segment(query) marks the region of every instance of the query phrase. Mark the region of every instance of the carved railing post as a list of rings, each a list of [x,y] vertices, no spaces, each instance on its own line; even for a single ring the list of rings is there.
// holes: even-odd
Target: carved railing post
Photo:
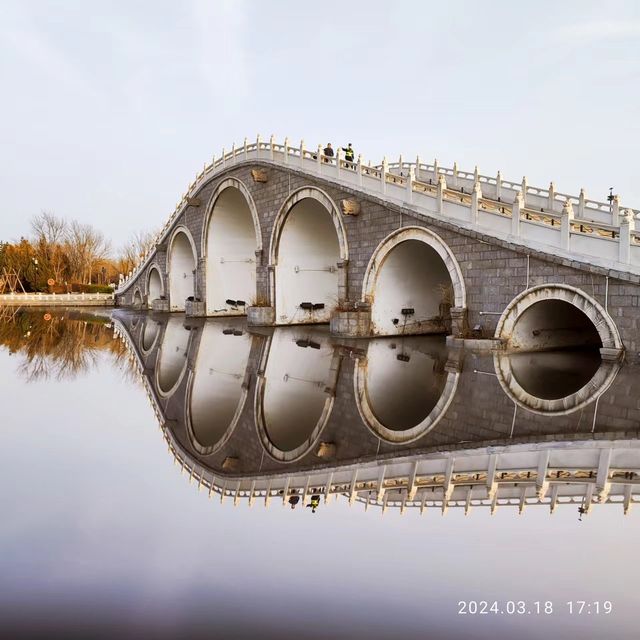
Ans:
[[[413,166],[409,166],[408,173],[406,180],[406,198],[408,203],[413,204],[413,183],[415,179],[415,170]]]
[[[526,206],[528,185],[526,176],[523,176],[521,186],[521,191],[523,202],[523,207],[525,207]]]
[[[632,210],[626,208],[619,216],[620,235],[619,236],[619,262],[626,264],[631,261],[631,247],[633,238],[632,233],[635,229],[635,218]]]
[[[305,139],[301,139],[300,144],[300,166],[303,166],[304,162],[305,147],[304,140]]]
[[[584,188],[581,188],[579,196],[578,211],[578,216],[581,220],[582,219],[584,218],[585,206],[585,192]]]
[[[518,191],[515,195],[514,201],[512,207],[512,218],[511,231],[512,235],[518,237],[520,234],[520,229],[521,211],[524,206],[524,199],[522,195],[522,192]]]
[[[244,139],[244,160],[246,161],[248,158],[248,141],[246,136]]]
[[[256,138],[256,158],[259,159],[261,154],[261,143],[262,143],[260,134],[258,134]]]
[[[500,201],[502,196],[502,178],[501,173],[502,172],[498,171],[496,177],[496,198],[499,202]]]
[[[611,224],[614,226],[619,226],[620,208],[620,201],[618,195],[614,195],[613,197],[611,210],[612,212],[612,220]]]
[[[283,160],[284,164],[288,164],[288,148],[289,144],[288,139],[289,138],[285,137],[284,142],[284,155]]]
[[[270,148],[270,154],[269,156],[272,161],[274,160],[274,146],[275,142],[273,133],[270,137],[270,142],[269,140]]]
[[[321,168],[323,149],[321,144],[318,144],[317,151],[316,164],[317,162],[317,170],[319,174],[321,172]]]
[[[437,190],[437,209],[438,213],[443,214],[443,204],[444,192],[446,188],[446,180],[444,175],[440,175],[438,179]]]
[[[551,182],[549,186],[548,195],[548,200],[547,207],[550,211],[554,211],[555,191],[555,187],[553,182]]]
[[[566,200],[563,205],[561,224],[561,245],[563,249],[570,250],[570,243],[571,225],[574,218],[574,212],[573,207],[570,201]]]
[[[457,162],[454,161],[453,167],[452,184],[453,187],[456,188],[458,187],[458,169]]]
[[[474,185],[479,182],[479,172],[477,164],[474,168]]]
[[[341,158],[342,150],[339,146],[336,152],[335,159],[336,165],[336,174],[338,178],[340,176],[341,164]]]
[[[474,226],[478,224],[479,201],[482,197],[482,192],[481,183],[476,180],[473,187],[471,199],[471,222]]]
[[[416,181],[420,181],[420,156],[418,155],[416,156],[415,173],[415,177]]]
[[[437,158],[434,158],[433,170],[434,178],[433,176],[434,184],[438,184],[439,174],[439,168]]]
[[[388,164],[385,156],[382,161],[381,172],[381,191],[384,195],[386,192],[386,175],[388,171]]]
[[[358,185],[361,186],[363,185],[363,180],[362,159],[362,155],[360,154],[359,153],[357,161],[357,165]]]

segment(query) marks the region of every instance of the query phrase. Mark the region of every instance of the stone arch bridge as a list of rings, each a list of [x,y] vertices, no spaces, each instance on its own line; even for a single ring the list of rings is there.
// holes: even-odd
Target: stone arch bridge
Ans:
[[[492,176],[417,161],[375,165],[324,156],[320,148],[314,150],[258,139],[213,158],[192,183],[139,265],[121,282],[116,294],[117,305],[182,312],[191,317],[246,315],[250,327],[329,323],[334,336],[365,337],[437,333],[451,335],[451,342],[488,338],[494,347],[530,351],[586,345],[600,348],[604,358],[618,359],[624,351],[635,355],[640,349],[637,312],[640,293],[640,231],[635,230],[637,211],[621,208],[616,195],[609,204],[557,192],[553,184],[546,189]]]

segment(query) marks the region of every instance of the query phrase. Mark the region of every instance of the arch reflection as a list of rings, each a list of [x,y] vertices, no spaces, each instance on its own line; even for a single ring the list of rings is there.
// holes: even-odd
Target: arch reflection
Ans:
[[[539,414],[558,415],[571,413],[591,403],[607,390],[615,378],[620,367],[619,362],[603,361],[598,351],[588,350],[567,350],[533,353],[495,354],[494,359],[495,370],[500,384],[505,392],[517,405]]]
[[[445,371],[446,347],[443,339],[430,337],[412,337],[399,340],[385,339],[369,340],[366,356],[359,361],[355,371],[356,402],[365,424],[384,440],[394,443],[407,443],[420,437],[432,429],[445,412],[454,396],[459,373]]]
[[[151,318],[147,318],[142,331],[141,345],[143,353],[147,353],[152,350],[160,333],[161,323]]]
[[[222,446],[231,433],[243,409],[247,394],[247,367],[252,345],[252,337],[243,328],[240,323],[208,323],[204,326],[197,355],[194,372],[187,391],[187,425],[191,443],[199,453],[210,454]]]
[[[327,332],[317,327],[309,328],[280,328],[275,330],[265,349],[263,364],[264,375],[260,376],[256,390],[256,423],[262,442],[270,456],[281,461],[293,461],[303,456],[312,448],[328,419],[333,405],[334,380],[340,358],[335,353]]]
[[[188,348],[190,332],[184,325],[184,318],[178,317],[172,317],[167,322],[158,357],[157,374],[157,387],[161,395],[168,396],[175,390],[182,378],[186,369]]]

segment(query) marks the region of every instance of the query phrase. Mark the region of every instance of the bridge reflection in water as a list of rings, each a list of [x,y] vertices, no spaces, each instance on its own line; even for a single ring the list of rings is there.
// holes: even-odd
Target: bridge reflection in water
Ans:
[[[102,350],[144,384],[171,454],[192,482],[220,500],[287,504],[293,494],[306,504],[315,495],[328,502],[335,496],[369,507],[425,510],[512,506],[521,511],[527,506],[572,504],[587,513],[596,505],[619,503],[625,514],[639,498],[640,449],[639,432],[640,401],[635,388],[639,367],[600,359],[598,351],[480,354],[447,347],[442,338],[422,336],[384,338],[365,341],[332,339],[324,327],[306,326],[248,331],[243,318],[191,319],[174,315],[117,312],[112,316],[82,312],[25,312],[14,309],[0,316],[0,343],[26,356],[19,372],[28,379],[84,373]]]
[[[521,512],[529,505],[546,505],[552,512],[558,505],[571,504],[587,513],[596,505],[619,503],[625,514],[640,497],[640,455],[639,430],[640,400],[634,390],[637,366],[601,360],[597,350],[484,355],[447,347],[442,338],[422,336],[385,338],[366,341],[333,339],[321,326],[303,326],[249,331],[241,318],[211,319],[115,312],[114,330],[130,353],[158,419],[169,450],[190,481],[221,501],[286,505],[293,494],[306,504],[314,494],[327,504],[336,495],[368,507],[430,510],[512,507]]]

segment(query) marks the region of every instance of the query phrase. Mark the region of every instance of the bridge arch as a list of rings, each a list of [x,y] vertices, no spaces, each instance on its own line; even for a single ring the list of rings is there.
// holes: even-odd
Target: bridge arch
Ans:
[[[206,307],[207,315],[245,315],[247,306],[256,300],[256,252],[262,249],[262,237],[258,213],[252,197],[244,183],[236,178],[228,178],[220,183],[211,198],[205,217],[202,236],[203,255],[205,259],[206,299]],[[226,302],[230,300],[246,304],[234,305]]]
[[[147,302],[148,307],[152,308],[152,302],[164,295],[164,282],[159,268],[157,264],[152,264],[149,269],[146,280]]]
[[[229,325],[207,323],[203,328],[193,371],[189,377],[187,384],[185,408],[187,431],[191,445],[199,454],[208,455],[217,451],[226,443],[233,432],[243,410],[248,392],[248,386],[246,378],[247,368],[252,345],[252,336],[238,326],[229,331]]]
[[[503,340],[508,351],[541,351],[572,347],[598,347],[622,351],[623,345],[616,326],[608,313],[597,300],[576,287],[560,283],[535,286],[524,291],[511,301],[500,317],[495,332],[495,337]]]
[[[274,267],[271,293],[277,324],[328,323],[333,310],[346,290],[346,269],[340,268],[348,259],[348,248],[346,232],[340,212],[331,198],[323,191],[315,187],[303,187],[292,193],[285,201],[275,219],[270,242],[270,264]]]
[[[133,299],[133,306],[137,308],[138,308],[142,307],[143,303],[143,297],[139,287],[135,287],[137,288],[134,290]]]
[[[282,462],[293,462],[307,455],[317,442],[332,412],[335,393],[335,380],[332,375],[338,368],[338,355],[325,332],[309,327],[304,330],[291,328],[276,328],[265,348],[260,368],[265,373],[257,378],[254,409],[256,428],[264,449],[272,459]]]
[[[195,243],[188,229],[181,224],[172,233],[168,246],[166,271],[168,275],[169,285],[169,311],[184,311],[186,299],[195,295],[195,274],[197,266],[197,252]]]
[[[431,431],[445,414],[455,395],[460,374],[456,371],[450,372],[445,369],[446,347],[441,338],[415,336],[397,342],[386,339],[374,339],[368,342],[366,357],[359,358],[354,371],[354,393],[358,410],[364,423],[375,436],[389,443],[402,444],[413,442]]]
[[[466,290],[460,267],[448,245],[434,231],[418,226],[400,228],[382,240],[373,253],[366,270],[363,285],[363,301],[371,305],[371,335],[451,333],[450,307],[466,307]]]

